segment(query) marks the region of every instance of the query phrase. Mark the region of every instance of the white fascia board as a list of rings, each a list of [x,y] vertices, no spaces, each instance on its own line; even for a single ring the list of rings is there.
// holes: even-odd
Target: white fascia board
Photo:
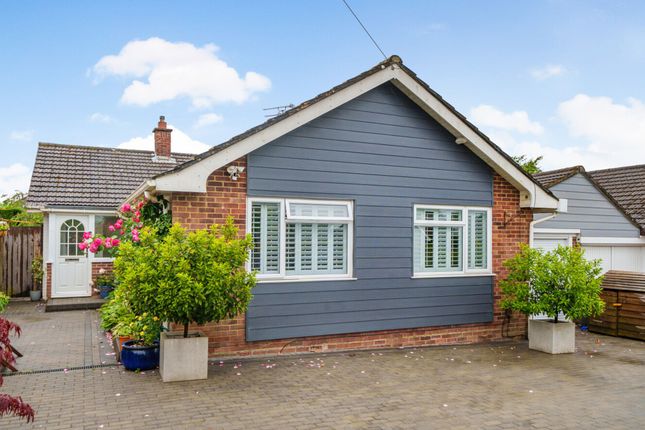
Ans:
[[[148,180],[143,183],[133,192],[127,197],[123,203],[131,202],[138,197],[142,195],[147,191],[155,190],[156,184],[156,180]]]
[[[584,237],[583,235],[580,239],[580,243],[584,245],[613,245],[636,246],[645,246],[645,237],[641,236],[637,238],[635,237],[631,238],[621,237]]]
[[[551,211],[558,209],[558,199],[553,197],[543,190],[489,144],[467,124],[450,110],[438,99],[404,71],[397,64],[393,64],[341,90],[275,124],[264,129],[232,145],[177,172],[171,172],[156,178],[155,184],[157,192],[206,192],[206,181],[212,172],[226,165],[347,102],[389,81],[395,85],[456,137],[466,139],[465,145],[473,152],[520,191],[520,206]]]
[[[93,210],[91,209],[76,209],[54,208],[47,208],[42,210],[42,212],[47,213],[58,214],[56,213],[64,214],[68,213],[75,214],[97,214],[101,215],[106,214],[116,214],[118,210],[100,209]]]
[[[381,70],[339,91],[275,124],[264,129],[204,159],[176,172],[172,172],[156,178],[156,191],[161,192],[169,191],[194,192],[206,193],[206,185],[207,179],[213,171],[227,165],[270,142],[344,104],[394,78],[392,66],[387,66]]]

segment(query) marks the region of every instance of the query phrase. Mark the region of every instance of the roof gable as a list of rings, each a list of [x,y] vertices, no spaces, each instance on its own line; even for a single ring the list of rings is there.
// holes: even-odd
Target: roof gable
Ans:
[[[165,173],[156,176],[150,186],[159,191],[205,192],[207,178],[213,171],[226,165],[345,103],[387,82],[391,82],[455,137],[455,144],[463,144],[520,191],[520,206],[554,211],[557,207],[557,199],[532,177],[524,172],[513,160],[464,117],[405,66],[397,56],[393,56],[375,67],[312,99],[198,156],[193,160]]]
[[[591,185],[632,224],[639,229],[642,234],[645,229],[642,223],[637,220],[621,203],[616,197],[597,180],[596,172],[586,172],[583,166],[574,166],[572,167],[543,172],[534,175],[534,177],[546,187],[555,191],[557,187],[578,176],[585,179]],[[623,182],[620,185],[616,184],[616,187],[629,190],[630,193],[639,193],[632,184]],[[645,186],[645,169],[643,169],[643,182]],[[645,192],[641,192],[643,198],[645,196]]]

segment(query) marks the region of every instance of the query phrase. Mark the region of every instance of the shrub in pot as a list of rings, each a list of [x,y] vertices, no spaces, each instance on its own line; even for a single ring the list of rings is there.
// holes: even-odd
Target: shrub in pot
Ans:
[[[141,315],[134,317],[131,322],[127,323],[124,321],[122,326],[117,325],[116,329],[117,333],[129,333],[131,340],[124,341],[121,346],[120,359],[121,362],[127,370],[148,370],[156,368],[159,364],[159,336],[161,324],[159,318],[146,312]],[[120,331],[121,327],[127,327],[126,331]]]
[[[518,254],[504,263],[509,271],[508,276],[499,283],[504,297],[501,304],[503,308],[521,312],[529,316],[544,314],[548,316],[550,320],[529,319],[529,348],[553,354],[575,352],[575,326],[574,321],[600,314],[604,309],[604,301],[600,298],[602,278],[599,260],[588,261],[584,257],[584,251],[580,246],[573,247],[559,246],[554,250],[547,252],[522,245]],[[564,315],[567,321],[562,321],[560,315]]]
[[[115,288],[115,281],[114,276],[110,273],[106,273],[105,269],[101,269],[96,279],[96,285],[99,291],[100,297],[103,299],[108,299],[109,296]]]
[[[31,270],[33,282],[32,290],[30,292],[30,297],[32,301],[37,301],[41,299],[42,295],[42,282],[44,273],[43,266],[43,261],[42,256],[36,256],[32,261],[31,266]]]
[[[189,325],[216,322],[233,317],[245,311],[251,299],[251,291],[255,284],[255,275],[245,270],[245,263],[252,245],[251,237],[239,238],[237,229],[230,217],[224,225],[187,233],[180,225],[174,225],[165,237],[161,238],[154,234],[154,230],[142,229],[139,244],[125,243],[121,245],[115,264],[115,271],[120,282],[127,286],[129,298],[136,313],[139,309],[152,312],[164,321],[174,326],[184,326],[181,332],[161,333],[160,369],[164,382],[207,378],[208,350],[208,339],[202,332],[189,332]]]

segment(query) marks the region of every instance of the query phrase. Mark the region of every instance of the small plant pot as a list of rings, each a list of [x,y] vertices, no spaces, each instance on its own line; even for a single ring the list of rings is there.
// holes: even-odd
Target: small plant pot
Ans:
[[[129,336],[118,336],[117,345],[120,352],[122,348],[124,343],[133,339]]]
[[[136,346],[134,339],[126,342],[122,345],[121,356],[121,361],[125,368],[132,371],[141,370],[150,370],[159,366],[159,342],[155,342],[155,344],[151,346]]]
[[[575,324],[571,322],[560,322],[556,323],[550,320],[544,320],[530,319],[528,326],[529,348],[535,350],[552,354],[572,353],[575,352]]]
[[[97,288],[99,289],[99,294],[102,299],[108,299],[110,293],[114,290],[114,286],[110,285],[101,285]]]
[[[37,301],[41,300],[42,295],[42,291],[40,290],[31,290],[30,293],[30,297],[31,301]]]

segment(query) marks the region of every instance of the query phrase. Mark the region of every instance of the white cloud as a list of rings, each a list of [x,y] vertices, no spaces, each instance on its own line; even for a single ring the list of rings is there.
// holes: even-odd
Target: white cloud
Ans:
[[[250,99],[255,93],[268,90],[272,84],[267,77],[252,71],[246,72],[243,77],[233,68],[216,56],[218,49],[213,43],[200,47],[184,42],[170,42],[160,38],[154,37],[146,40],[136,40],[127,43],[117,55],[104,56],[93,66],[93,72],[97,77],[114,76],[131,77],[135,78],[124,91],[121,98],[122,103],[144,106],[181,97],[189,97],[194,107],[203,108],[227,102],[242,103]]]
[[[197,120],[194,125],[195,128],[199,128],[215,124],[220,122],[224,119],[221,115],[214,113],[207,113],[199,116]]]
[[[531,121],[526,111],[516,111],[509,113],[503,112],[491,105],[480,105],[470,110],[470,116],[475,123],[483,127],[489,127],[495,129],[513,131],[525,134],[533,134],[538,135],[545,130],[539,122]]]
[[[33,139],[35,132],[32,130],[24,130],[22,131],[12,131],[9,136],[11,140],[19,141],[23,141],[25,142],[30,141]]]
[[[540,81],[548,79],[554,77],[560,76],[566,73],[567,69],[561,65],[547,65],[541,68],[531,69],[530,73],[533,78]]]
[[[28,190],[30,181],[31,173],[30,169],[26,166],[20,163],[15,163],[6,167],[0,167],[0,196],[7,195],[7,196],[11,195],[16,191],[26,192]]]
[[[94,112],[96,113],[91,114],[89,118],[90,121],[96,123],[100,123],[109,124],[114,122],[114,120],[111,116],[98,112]]]
[[[171,125],[167,126],[173,129],[171,137],[171,148],[173,152],[198,154],[210,149],[210,146],[197,140],[192,139],[185,133]],[[134,137],[118,145],[118,148],[129,149],[154,151],[154,137],[152,133],[145,137]]]
[[[508,153],[514,155],[524,154],[530,157],[543,156],[542,167],[547,170],[581,164],[589,170],[645,163],[645,105],[642,101],[632,98],[628,99],[626,104],[615,103],[610,97],[594,97],[583,94],[579,94],[574,97],[559,104],[557,111],[557,119],[565,126],[565,130],[572,140],[560,146],[555,146],[562,141],[545,143],[536,140],[526,139],[518,135],[517,130],[497,128],[490,126],[487,131],[492,140],[498,144]]]

